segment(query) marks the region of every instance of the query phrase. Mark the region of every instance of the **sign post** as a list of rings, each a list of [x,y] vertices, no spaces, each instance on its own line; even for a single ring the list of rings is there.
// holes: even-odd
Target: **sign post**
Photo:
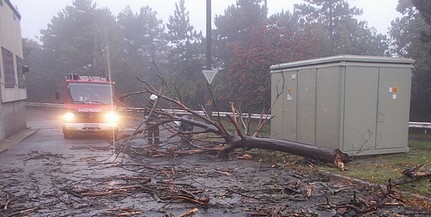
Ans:
[[[202,71],[204,75],[207,80],[207,88],[205,96],[206,100],[205,107],[205,109],[209,117],[212,117],[212,97],[210,91],[210,86],[213,79],[217,71],[211,70],[212,69],[211,58],[211,43],[212,39],[211,34],[211,25],[212,21],[211,16],[211,0],[206,0],[206,48],[207,46],[206,55],[206,70]]]
[[[205,98],[206,98],[205,109],[208,115],[211,117],[212,115],[213,101],[211,93],[210,95],[210,90],[211,84],[214,78],[218,71],[219,70],[202,70],[202,72],[204,75],[207,81],[207,87]]]
[[[212,82],[214,77],[218,71],[216,70],[202,70],[202,72],[204,75],[209,85],[211,85]]]

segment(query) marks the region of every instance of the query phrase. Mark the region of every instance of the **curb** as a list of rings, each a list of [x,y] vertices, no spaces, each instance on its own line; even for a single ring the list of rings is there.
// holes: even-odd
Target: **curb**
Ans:
[[[34,129],[28,128],[4,140],[0,141],[0,153],[9,149],[17,144],[26,138],[32,135],[38,131],[40,129]]]

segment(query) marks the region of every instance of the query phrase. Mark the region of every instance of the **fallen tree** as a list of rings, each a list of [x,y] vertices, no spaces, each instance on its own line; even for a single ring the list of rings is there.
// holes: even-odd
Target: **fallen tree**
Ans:
[[[172,136],[186,136],[188,137],[199,134],[209,134],[213,136],[210,141],[222,144],[215,147],[201,147],[200,150],[196,150],[188,153],[196,153],[208,151],[216,151],[223,154],[226,154],[238,148],[251,149],[262,149],[279,151],[317,160],[322,162],[333,163],[342,170],[345,162],[349,161],[349,156],[337,149],[301,143],[293,141],[262,137],[258,136],[263,127],[271,118],[263,119],[264,115],[268,118],[269,114],[262,114],[254,135],[249,135],[246,121],[242,114],[236,110],[233,103],[231,107],[233,115],[225,115],[229,122],[234,128],[233,132],[228,131],[222,123],[223,122],[219,111],[215,117],[210,116],[203,107],[204,115],[189,108],[181,102],[179,97],[169,97],[160,90],[155,89],[154,87],[142,80],[138,78],[144,85],[144,90],[137,92],[125,94],[121,97],[128,97],[138,94],[154,94],[158,96],[157,101],[151,108],[140,102],[141,108],[127,108],[131,111],[137,112],[142,111],[149,115],[155,114],[158,117],[156,122],[150,125],[147,119],[143,120],[130,136],[129,134],[127,138],[122,140],[122,144],[126,147],[128,142],[132,140],[135,136],[146,132],[153,127],[155,127],[172,132]],[[196,129],[192,131],[182,131],[177,128],[171,123],[176,123],[187,124],[192,126]],[[184,111],[189,117],[188,119],[176,112],[179,110]],[[160,104],[169,105],[168,109],[159,107]],[[241,130],[240,126],[244,127],[247,130]]]
[[[408,177],[412,178],[416,178],[431,177],[431,170],[429,170],[425,171],[421,170],[425,165],[424,164],[420,164],[413,167],[405,169],[402,173]]]

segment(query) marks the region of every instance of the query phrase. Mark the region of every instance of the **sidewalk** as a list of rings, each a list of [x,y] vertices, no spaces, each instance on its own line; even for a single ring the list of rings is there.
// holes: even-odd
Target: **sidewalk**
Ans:
[[[0,141],[0,153],[6,150],[7,150],[20,142],[26,138],[32,135],[38,131],[40,129],[36,129],[28,128],[23,131],[16,134],[4,140]]]

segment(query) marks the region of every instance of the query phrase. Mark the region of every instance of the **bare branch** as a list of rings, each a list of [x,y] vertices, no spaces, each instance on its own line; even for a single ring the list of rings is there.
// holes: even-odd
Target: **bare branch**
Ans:
[[[235,128],[238,135],[239,137],[240,135],[241,139],[244,139],[244,136],[239,128],[238,124],[237,123],[232,116],[228,115],[226,115],[233,124]]]
[[[274,100],[271,105],[271,106],[268,110],[265,116],[266,117],[270,117],[271,112],[275,104],[278,100],[279,98],[282,94],[284,90],[285,80],[284,74],[282,72],[282,77],[283,79],[281,91],[278,89],[278,85],[277,83],[276,88],[277,94]],[[257,136],[268,121],[272,119],[274,117],[264,119],[263,116],[263,111],[261,114],[261,119],[260,117],[259,123],[256,130],[254,134],[254,136]]]
[[[314,158],[321,161],[333,163],[343,162],[348,160],[348,156],[337,149],[327,148],[290,141],[267,138],[261,138],[254,136],[249,136],[241,131],[238,120],[238,114],[246,133],[250,122],[246,123],[244,120],[243,113],[235,109],[234,104],[231,104],[232,115],[225,115],[233,125],[236,133],[231,133],[226,130],[221,121],[221,115],[217,109],[218,120],[214,120],[204,109],[206,115],[202,115],[198,112],[191,109],[179,100],[174,98],[169,97],[162,93],[161,88],[158,90],[142,79],[136,78],[144,84],[144,90],[132,94],[145,93],[155,94],[159,97],[156,102],[151,108],[144,108],[143,110],[148,111],[152,114],[156,114],[158,118],[155,124],[150,127],[145,123],[148,119],[144,120],[126,141],[130,141],[134,136],[149,129],[161,126],[175,135],[190,135],[204,133],[210,133],[215,134],[216,138],[222,139],[225,141],[218,141],[224,144],[223,146],[207,149],[212,151],[216,150],[222,153],[227,153],[237,148],[246,148],[251,149],[255,148],[282,151],[310,158]],[[195,118],[190,119],[181,117],[173,112],[169,112],[169,109],[162,109],[157,106],[160,100],[172,105],[172,109],[181,109]],[[265,116],[263,111],[255,135],[260,132],[262,128],[272,118],[264,118],[268,117],[275,103],[283,93],[283,90],[277,94],[277,95],[269,110]],[[180,130],[174,129],[171,123],[178,121],[182,124],[188,124],[202,129],[191,132],[181,132]],[[250,121],[251,115],[250,113],[247,120]]]

